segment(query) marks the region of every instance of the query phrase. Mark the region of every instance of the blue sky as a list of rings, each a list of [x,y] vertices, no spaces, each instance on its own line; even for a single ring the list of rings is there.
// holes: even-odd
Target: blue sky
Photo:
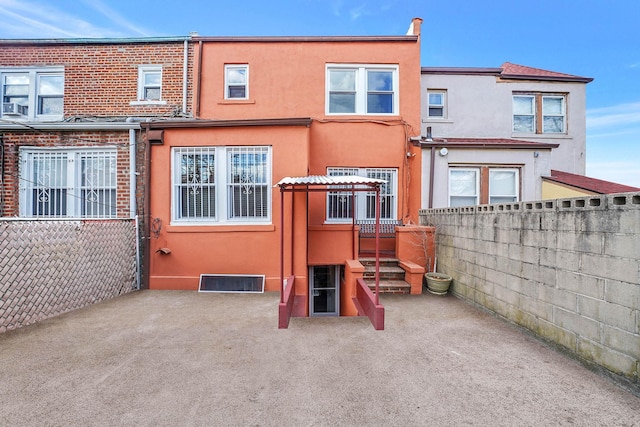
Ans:
[[[421,62],[423,66],[499,67],[505,61],[560,72],[594,78],[587,86],[587,175],[598,178],[640,187],[640,30],[640,0],[513,0],[509,2],[469,0],[258,0],[235,1],[195,0],[187,2],[167,2],[156,0],[76,0],[70,1],[0,0],[0,38],[152,37],[157,36],[187,36],[192,30],[206,36],[261,35],[405,35],[412,17],[423,18]]]

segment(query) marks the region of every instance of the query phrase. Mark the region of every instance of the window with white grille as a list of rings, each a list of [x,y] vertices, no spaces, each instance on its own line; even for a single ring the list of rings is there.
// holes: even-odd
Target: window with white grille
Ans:
[[[113,218],[117,216],[116,199],[116,149],[93,149],[89,148],[73,150],[21,148],[20,189],[20,214],[25,217]]]
[[[355,211],[356,220],[375,219],[375,192],[366,192],[338,191],[334,190],[327,193],[327,221],[332,222],[351,222]],[[327,176],[360,176],[384,180],[386,183],[382,184],[380,191],[381,219],[397,219],[397,169],[391,168],[344,168],[328,167]],[[332,186],[332,188],[342,188],[339,186]]]
[[[326,83],[325,96],[326,114],[355,115],[399,115],[399,93],[398,66],[387,64],[326,64]]]
[[[172,219],[177,223],[244,223],[269,222],[271,209],[271,153],[269,147],[260,146],[250,147],[187,147],[174,149],[173,164],[173,200]]]

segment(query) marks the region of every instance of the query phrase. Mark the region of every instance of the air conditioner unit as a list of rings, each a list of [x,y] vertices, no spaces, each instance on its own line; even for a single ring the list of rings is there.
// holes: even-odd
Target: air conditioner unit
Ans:
[[[14,115],[12,116],[27,115],[28,113],[28,106],[20,104],[16,102],[7,102],[2,104],[2,111],[3,115]]]

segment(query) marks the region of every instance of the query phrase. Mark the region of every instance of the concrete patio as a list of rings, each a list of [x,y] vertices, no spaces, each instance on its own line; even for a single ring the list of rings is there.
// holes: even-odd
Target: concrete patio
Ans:
[[[278,294],[202,294],[186,291],[139,291],[0,335],[0,426],[99,425],[172,426],[372,426],[477,425],[510,426],[576,425],[640,426],[640,399],[571,359],[501,321],[453,297],[429,295],[380,297],[386,309],[386,330],[376,332],[366,318],[293,318],[287,330],[277,330]]]

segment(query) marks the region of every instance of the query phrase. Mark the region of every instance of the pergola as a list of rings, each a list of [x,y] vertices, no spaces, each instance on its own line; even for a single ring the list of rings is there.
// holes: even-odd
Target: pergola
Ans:
[[[337,191],[344,192],[375,192],[375,293],[369,304],[362,304],[362,309],[369,317],[373,324],[375,329],[384,329],[384,311],[379,302],[379,294],[380,244],[379,240],[380,222],[380,190],[382,185],[386,183],[385,180],[356,176],[325,176],[314,175],[303,177],[285,177],[276,184],[280,189],[281,196],[280,201],[281,218],[280,225],[280,292],[279,328],[287,328],[291,314],[295,294],[293,273],[287,278],[287,286],[285,290],[285,274],[284,270],[285,248],[284,226],[285,222],[284,193],[304,193]],[[355,211],[352,217],[352,229],[355,230]],[[294,238],[291,232],[292,248]],[[292,228],[294,222],[292,213]],[[293,272],[293,262],[290,267]],[[293,197],[292,199],[292,212],[293,210]],[[352,245],[355,249],[355,241]]]

